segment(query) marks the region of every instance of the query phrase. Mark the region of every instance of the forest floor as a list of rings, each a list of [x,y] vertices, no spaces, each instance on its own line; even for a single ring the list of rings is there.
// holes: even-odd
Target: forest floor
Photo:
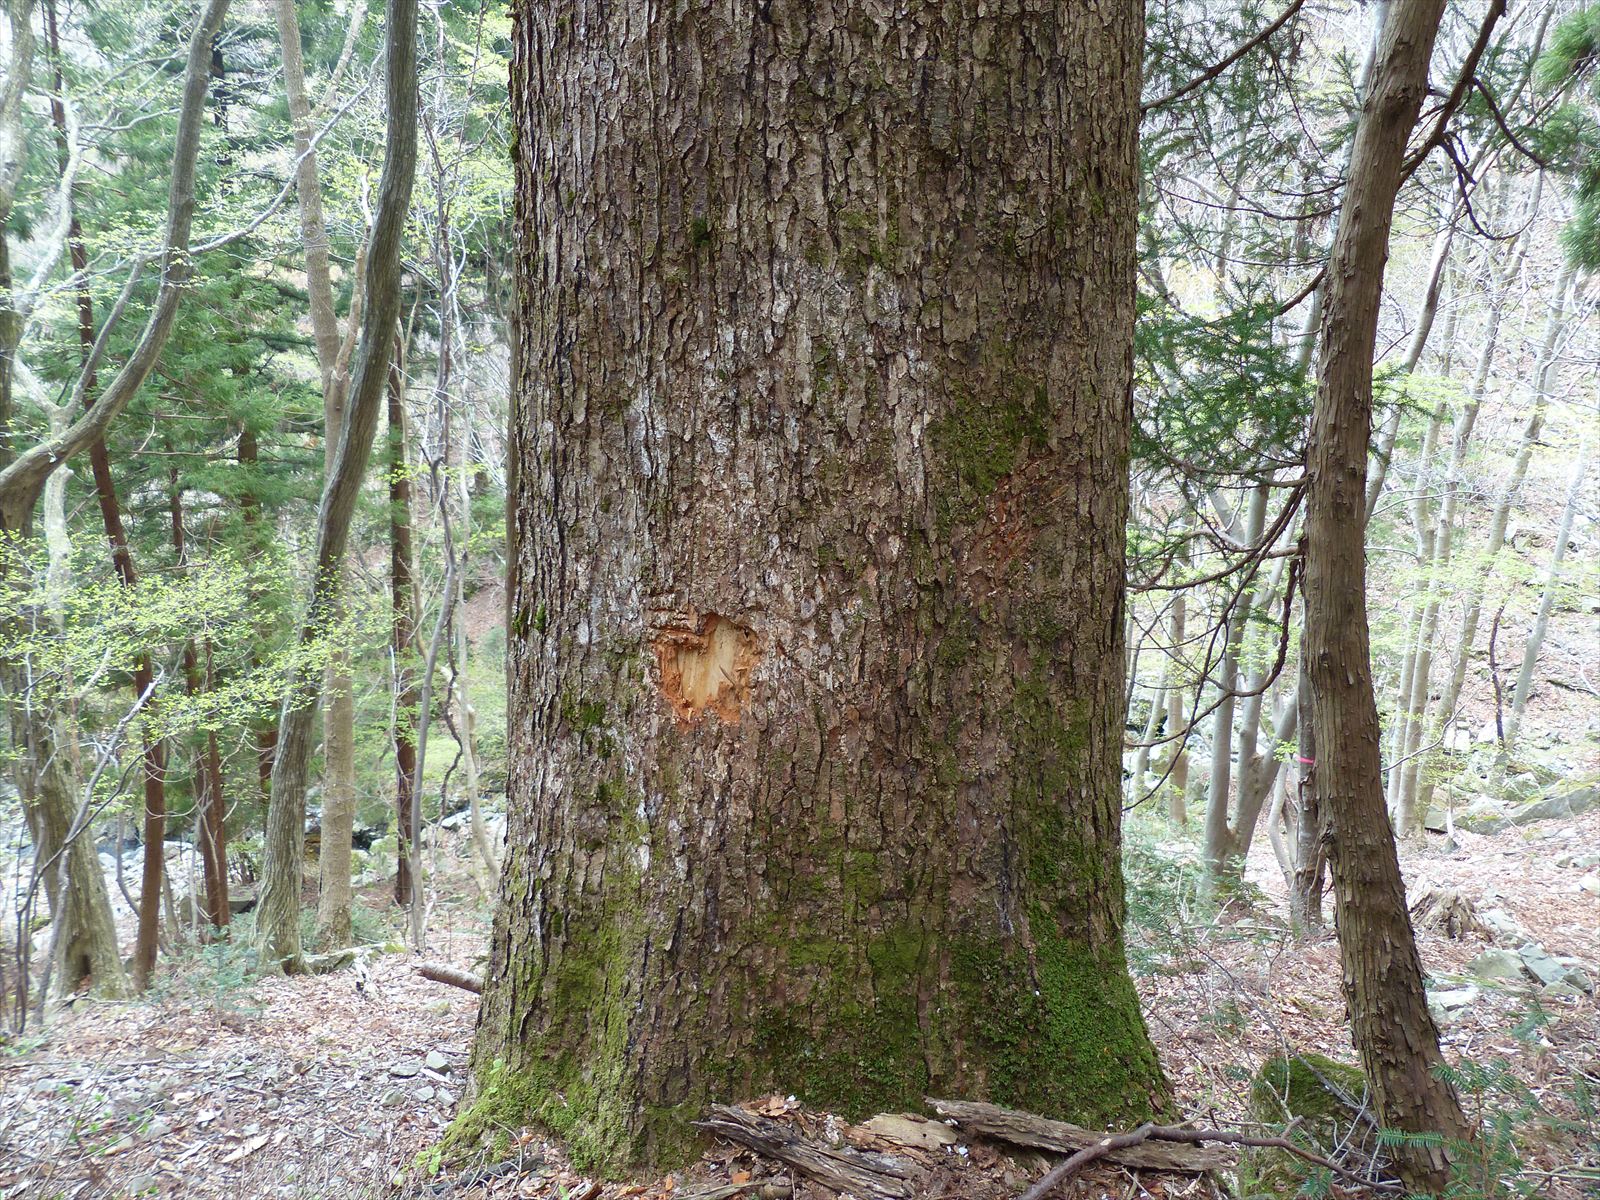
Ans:
[[[784,1176],[747,1153],[723,1146],[685,1174],[648,1183],[598,1185],[569,1170],[558,1149],[529,1132],[514,1140],[514,1160],[491,1175],[424,1177],[411,1168],[440,1136],[462,1090],[477,1001],[473,995],[419,978],[414,954],[375,949],[356,968],[318,977],[249,979],[224,953],[195,952],[148,998],[128,1004],[81,1002],[52,1019],[44,1033],[0,1048],[0,1200],[150,1196],[342,1198],[396,1196],[529,1196],[560,1200],[688,1197],[718,1185]],[[1351,1059],[1332,936],[1296,943],[1277,921],[1282,899],[1269,858],[1250,866],[1258,902],[1221,921],[1189,920],[1180,894],[1164,927],[1156,926],[1135,896],[1133,952],[1150,1027],[1185,1114],[1207,1125],[1236,1126],[1246,1121],[1250,1077],[1266,1056],[1288,1049]],[[1575,1171],[1600,1171],[1600,1139],[1583,1097],[1600,1095],[1600,1010],[1593,995],[1540,1000],[1523,985],[1484,986],[1444,1029],[1446,1053],[1455,1064],[1505,1064],[1508,1076],[1470,1101],[1519,1121],[1529,1171],[1534,1194],[1559,1200],[1593,1193]],[[1600,963],[1600,899],[1576,886],[1582,870],[1558,864],[1558,855],[1600,849],[1600,811],[1491,836],[1459,832],[1453,850],[1436,839],[1404,856],[1413,895],[1430,886],[1454,887],[1479,907],[1500,907],[1552,953]],[[965,1149],[907,1151],[932,1166],[943,1196],[1001,1200],[1022,1191],[1041,1159],[976,1142]],[[485,906],[476,897],[443,904],[433,913],[429,958],[478,970],[487,932]],[[1189,1180],[1102,1166],[1079,1179],[1077,1195],[1131,1198],[1212,1195]],[[1486,942],[1425,929],[1419,935],[1424,968],[1439,981],[1461,975]],[[830,1119],[768,1102],[777,1116],[814,1127]],[[862,1145],[883,1146],[859,1129],[834,1125]],[[793,1200],[827,1195],[803,1180]]]

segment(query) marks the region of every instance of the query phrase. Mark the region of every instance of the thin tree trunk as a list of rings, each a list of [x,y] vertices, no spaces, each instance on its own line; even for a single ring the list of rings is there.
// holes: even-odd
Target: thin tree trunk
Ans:
[[[1353,1038],[1372,1089],[1379,1124],[1405,1133],[1467,1138],[1472,1132],[1452,1088],[1437,1072],[1442,1063],[1436,1027],[1428,1007],[1392,829],[1384,805],[1379,723],[1373,689],[1366,605],[1365,519],[1375,346],[1383,273],[1405,148],[1427,89],[1428,67],[1444,0],[1396,0],[1383,29],[1377,63],[1357,127],[1348,178],[1330,262],[1306,489],[1305,645],[1318,756],[1313,776],[1333,883],[1346,1001],[1351,1014]],[[1439,1145],[1410,1140],[1394,1150],[1408,1186],[1438,1193],[1447,1180],[1448,1157]]]
[[[853,1118],[951,1089],[1053,1116],[1121,1124],[1167,1102],[1125,963],[1119,859],[1125,644],[1124,570],[1135,269],[1140,4],[994,4],[857,0],[838,10],[783,0],[736,24],[644,0],[526,7],[513,35],[520,352],[513,421],[510,830],[475,1050],[478,1121],[554,1123],[586,1170],[679,1163],[695,1156],[692,1122],[713,1101],[783,1088]]]
[[[1212,882],[1219,882],[1226,873],[1230,843],[1229,830],[1232,777],[1233,728],[1236,705],[1235,693],[1239,687],[1239,661],[1252,608],[1251,595],[1238,596],[1226,618],[1225,649],[1218,676],[1218,685],[1223,694],[1213,717],[1212,734],[1212,756],[1202,852],[1208,876]],[[1268,488],[1263,484],[1253,490],[1243,525],[1238,535],[1243,545],[1254,546],[1261,540],[1265,528]]]
[[[341,342],[331,282],[329,245],[320,186],[295,0],[277,0],[275,6],[296,160],[296,191],[303,239],[310,313],[324,396],[325,472],[331,472],[345,417],[347,378],[339,368]],[[351,940],[351,840],[355,815],[354,712],[353,678],[347,649],[331,647],[324,683],[324,777],[319,864],[320,890],[316,921],[317,939],[322,946],[344,946]]]
[[[207,0],[189,41],[168,198],[167,217],[158,289],[145,328],[110,383],[88,405],[88,409],[76,422],[18,454],[0,472],[0,529],[16,533],[24,531],[47,479],[60,465],[104,436],[105,430],[152,373],[168,340],[181,298],[194,271],[188,247],[195,206],[195,172],[214,43],[230,0]],[[74,404],[88,397],[87,371],[74,387]],[[16,7],[32,9],[26,0],[11,0]]]
[[[204,910],[208,924],[215,929],[226,928],[231,916],[228,901],[226,847],[223,831],[223,785],[215,733],[209,729],[195,758],[193,782],[195,796],[194,839],[202,861],[206,900]],[[175,468],[171,474],[170,500],[171,532],[175,558],[180,570],[188,567],[187,542],[178,472]],[[196,642],[191,638],[184,642],[182,657],[186,692],[191,697],[198,697],[207,690],[209,670],[202,672]]]
[[[467,467],[471,461],[471,419],[462,419],[462,463],[456,477],[460,514],[458,528],[445,528],[454,543],[448,550],[457,556],[455,608],[459,624],[454,667],[454,691],[460,726],[459,738],[464,786],[468,800],[469,829],[475,852],[474,876],[485,896],[491,896],[500,865],[498,856],[490,842],[480,802],[475,708],[471,702],[468,672],[470,651],[466,602],[467,554],[471,541],[471,484]]]
[[[57,996],[74,992],[87,978],[98,995],[124,997],[131,990],[121,959],[101,864],[77,797],[79,789],[70,749],[75,743],[68,704],[47,715],[35,702],[23,671],[6,680],[12,701],[12,726],[24,730],[18,775],[20,795],[34,841],[34,875],[45,891],[55,924],[47,980],[41,988],[41,1001],[49,993],[49,978],[53,978]],[[71,565],[71,548],[67,530],[64,472],[55,474],[44,491],[44,527],[49,559],[47,588],[51,619],[58,630],[62,626],[61,606]],[[19,945],[19,968],[27,971],[26,946]],[[56,409],[53,418],[64,422],[65,414]]]
[[[264,812],[269,810],[271,792],[271,779],[276,752],[277,726],[269,721],[257,721],[255,731],[258,793]],[[247,423],[240,426],[236,455],[240,467],[252,472],[259,464],[259,448],[257,434]],[[261,548],[257,541],[260,528],[260,504],[254,495],[247,491],[239,498],[245,528],[253,533],[249,541],[252,553]],[[252,667],[259,667],[259,662],[252,650]]]
[[[1547,632],[1575,517],[1589,465],[1591,443],[1586,439],[1579,452],[1557,532],[1555,544],[1547,568],[1540,604],[1524,652],[1515,688],[1510,716],[1506,724],[1504,747],[1508,755],[1514,751],[1529,697],[1532,690],[1535,667]]]
[[[400,307],[401,244],[415,170],[417,113],[415,0],[392,0],[385,37],[387,146],[366,265],[366,298],[345,423],[319,509],[314,571],[300,638],[301,646],[314,647],[324,642],[336,611],[351,521],[363,481],[383,400]],[[294,972],[304,968],[299,927],[306,781],[317,689],[315,678],[291,672],[281,712],[257,919],[257,946],[263,963]]]
[[[1541,344],[1535,371],[1533,403],[1524,425],[1508,479],[1496,502],[1483,555],[1471,577],[1462,627],[1451,669],[1430,727],[1429,742],[1442,741],[1454,720],[1475,644],[1488,580],[1505,542],[1511,507],[1521,490],[1540,433],[1552,388],[1556,343],[1566,317],[1566,299],[1575,274],[1567,266],[1559,278]],[[1427,784],[1420,790],[1417,809],[1425,813],[1433,785]]]
[[[408,906],[412,895],[412,863],[417,831],[412,822],[412,788],[416,769],[417,715],[418,695],[413,661],[416,651],[415,577],[412,543],[412,485],[408,449],[403,350],[397,339],[387,390],[392,615],[391,644],[394,678],[394,746],[396,770],[395,818],[397,835],[397,869],[394,894],[397,905]]]
[[[0,77],[0,467],[9,465],[14,458],[13,421],[15,362],[23,331],[23,316],[18,310],[9,249],[9,232],[16,194],[27,160],[28,142],[25,125],[25,98],[31,85],[36,42],[33,26],[34,0],[5,0],[4,11],[8,27],[9,58]]]
[[[1181,668],[1186,652],[1187,630],[1187,593],[1180,590],[1174,594],[1170,622],[1170,651],[1167,670],[1167,736],[1171,737],[1187,727],[1188,721],[1184,699],[1187,694],[1187,680],[1182,677]],[[1169,818],[1178,829],[1188,827],[1187,794],[1189,779],[1189,758],[1186,735],[1170,741],[1166,766]],[[1180,561],[1186,568],[1191,561],[1192,543],[1186,539]]]

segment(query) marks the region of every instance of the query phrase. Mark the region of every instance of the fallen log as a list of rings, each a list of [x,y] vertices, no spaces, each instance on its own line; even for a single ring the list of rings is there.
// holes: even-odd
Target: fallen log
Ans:
[[[1064,1122],[986,1103],[927,1097],[926,1102],[939,1115],[953,1119],[963,1130],[1016,1144],[1072,1155],[1103,1143],[1109,1135]],[[1166,1144],[1145,1138],[1113,1146],[1095,1156],[1132,1168],[1198,1174],[1228,1165],[1231,1160],[1224,1150],[1196,1145]]]
[[[1042,1200],[1058,1187],[1072,1179],[1084,1166],[1103,1158],[1115,1161],[1127,1161],[1119,1157],[1147,1147],[1150,1141],[1197,1144],[1206,1141],[1286,1151],[1366,1189],[1390,1190],[1399,1187],[1399,1183],[1373,1179],[1344,1167],[1322,1156],[1308,1152],[1285,1137],[1262,1137],[1215,1129],[1188,1129],[1172,1126],[1158,1126],[1148,1123],[1128,1132],[1102,1135],[1097,1142],[1076,1152],[1053,1168],[1022,1194],[1019,1200]]]
[[[418,965],[418,973],[424,978],[466,990],[481,995],[483,988],[482,978],[464,970],[437,963],[426,962]]]
[[[766,1118],[735,1107],[714,1104],[706,1118],[696,1123],[697,1127],[781,1162],[832,1190],[861,1197],[881,1197],[887,1200],[910,1200],[921,1172],[909,1162],[890,1155],[863,1152],[849,1147],[836,1147],[809,1140],[793,1125]]]

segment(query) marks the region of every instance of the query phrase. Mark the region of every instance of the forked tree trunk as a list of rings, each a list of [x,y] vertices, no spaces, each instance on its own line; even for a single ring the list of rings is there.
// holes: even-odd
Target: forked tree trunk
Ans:
[[[1402,1133],[1466,1138],[1471,1130],[1451,1087],[1440,1075],[1439,1035],[1429,1011],[1392,828],[1386,813],[1366,607],[1365,502],[1372,417],[1372,373],[1384,266],[1406,144],[1427,89],[1428,67],[1444,0],[1396,0],[1383,29],[1372,81],[1363,104],[1332,252],[1307,474],[1306,511],[1305,642],[1317,752],[1314,780],[1335,897],[1345,996],[1352,1018],[1353,1038],[1372,1089],[1379,1124]],[[1409,1186],[1438,1193],[1447,1180],[1448,1158],[1442,1146],[1409,1140],[1393,1151]]]
[[[337,610],[349,533],[384,399],[394,334],[400,310],[401,243],[415,171],[417,95],[416,88],[416,0],[391,0],[385,34],[386,151],[366,265],[365,306],[343,428],[319,506],[312,582],[298,640],[308,650],[325,644]],[[280,714],[257,917],[256,945],[262,965],[296,973],[304,968],[299,922],[304,848],[305,798],[317,684],[302,670],[289,677]]]
[[[780,1089],[853,1116],[919,1104],[931,1088],[1095,1123],[1138,1120],[1167,1095],[1125,965],[1120,840],[1124,611],[1141,18],[1136,0],[1088,6],[992,3],[981,18],[953,0],[857,0],[831,8],[778,0],[729,23],[702,6],[581,2],[519,8],[513,63],[521,349],[514,404],[509,842],[474,1055],[478,1096],[459,1133],[533,1117],[560,1131],[586,1168],[683,1161],[706,1103]]]
[[[275,5],[296,163],[296,191],[304,249],[310,315],[324,398],[325,473],[331,473],[345,417],[347,378],[339,367],[340,337],[331,281],[329,243],[324,216],[316,152],[312,144],[311,106],[307,93],[300,33],[294,0],[277,0]],[[320,889],[316,919],[316,940],[324,947],[344,946],[351,940],[351,838],[355,815],[354,690],[348,649],[335,645],[330,651],[324,680],[323,743],[323,794],[319,864]]]

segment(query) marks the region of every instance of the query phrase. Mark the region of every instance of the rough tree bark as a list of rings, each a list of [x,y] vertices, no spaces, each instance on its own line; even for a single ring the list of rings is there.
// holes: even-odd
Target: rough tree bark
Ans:
[[[392,0],[386,28],[386,151],[366,263],[365,302],[343,429],[319,507],[314,570],[299,639],[303,647],[322,645],[336,610],[352,516],[362,486],[384,396],[400,305],[401,243],[415,171],[417,109],[415,0]],[[290,674],[280,714],[257,915],[257,948],[263,964],[296,973],[304,968],[298,917],[303,866],[305,798],[317,681],[302,670]]]
[[[458,1137],[530,1117],[564,1133],[579,1162],[602,1169],[683,1159],[705,1103],[778,1088],[853,1115],[914,1104],[938,1088],[1092,1123],[1134,1119],[1167,1095],[1125,966],[1119,847],[1127,510],[1141,16],[1136,0],[1094,6],[858,0],[830,7],[776,0],[730,22],[702,6],[583,2],[519,8],[513,55],[520,352],[513,413],[510,834],[475,1050],[476,1095]]]
[[[1366,607],[1365,500],[1372,418],[1372,373],[1384,267],[1406,145],[1427,89],[1429,63],[1444,0],[1395,0],[1383,29],[1376,63],[1356,132],[1345,194],[1330,259],[1308,467],[1306,500],[1305,643],[1317,753],[1314,781],[1335,898],[1344,989],[1352,1020],[1354,1041],[1371,1086],[1380,1124],[1403,1132],[1468,1137],[1471,1129],[1451,1088],[1435,1071],[1441,1062],[1437,1029],[1429,1012],[1392,829],[1386,813]],[[1414,1189],[1439,1192],[1447,1176],[1444,1148],[1412,1141],[1394,1149],[1403,1176]]]

